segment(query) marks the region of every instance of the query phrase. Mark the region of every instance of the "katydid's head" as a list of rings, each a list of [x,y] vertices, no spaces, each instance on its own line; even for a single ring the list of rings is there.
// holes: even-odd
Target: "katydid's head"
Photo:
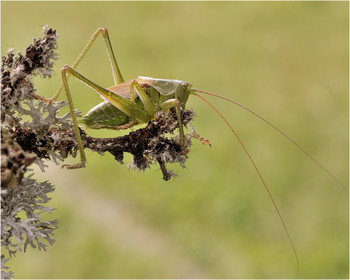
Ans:
[[[183,108],[184,108],[192,89],[192,84],[189,83],[184,81],[176,80],[179,83],[176,89],[175,94],[175,98],[177,98],[179,100],[182,107]]]
[[[184,108],[188,98],[191,92],[192,86],[190,83],[183,81],[179,80],[163,79],[159,79],[147,77],[140,76],[139,78],[138,76],[138,81],[142,81],[142,82],[146,83],[158,91],[161,95],[165,96],[169,96],[172,95],[180,101],[182,107]]]

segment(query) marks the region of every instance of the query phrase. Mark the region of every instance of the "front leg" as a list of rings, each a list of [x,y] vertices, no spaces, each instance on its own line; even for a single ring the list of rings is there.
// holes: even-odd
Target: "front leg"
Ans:
[[[180,143],[182,151],[183,154],[187,154],[188,151],[185,149],[185,145],[184,140],[185,142],[185,137],[182,120],[181,117],[181,105],[179,100],[174,98],[164,101],[161,105],[161,109],[163,110],[167,110],[173,108],[175,108],[175,110],[177,117],[179,129],[180,137]]]

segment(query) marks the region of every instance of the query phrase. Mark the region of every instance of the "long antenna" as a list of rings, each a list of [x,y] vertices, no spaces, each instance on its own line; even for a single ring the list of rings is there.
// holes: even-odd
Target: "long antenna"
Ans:
[[[277,213],[284,228],[284,230],[287,235],[290,244],[293,250],[294,255],[295,255],[297,270],[297,277],[298,279],[299,269],[299,262],[298,255],[295,248],[294,244],[290,235],[287,227],[277,205],[274,200],[272,195],[259,170],[256,165],[253,159],[243,143],[238,135],[229,123],[219,111],[208,101],[200,95],[196,93],[192,93],[201,99],[211,107],[224,121],[230,129],[237,139],[244,150],[247,156],[248,156],[256,171],[269,196],[269,197],[272,202]]]
[[[198,92],[217,97],[232,103],[244,109],[259,118],[265,122],[282,135],[286,138],[298,148],[306,155],[334,180],[341,188],[348,193],[349,193],[349,191],[343,183],[337,178],[326,168],[309,153],[294,140],[293,139],[270,122],[255,112],[243,105],[235,101],[220,95],[200,90],[195,89],[195,92]]]

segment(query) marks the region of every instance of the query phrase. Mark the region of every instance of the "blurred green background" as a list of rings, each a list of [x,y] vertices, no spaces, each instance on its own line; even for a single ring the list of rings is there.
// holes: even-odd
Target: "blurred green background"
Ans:
[[[52,79],[35,78],[38,93],[50,97],[60,81],[60,67],[73,62],[97,27],[108,27],[118,62],[125,79],[132,79],[139,75],[189,81],[197,88],[218,93],[242,103],[265,117],[286,132],[334,173],[344,184],[348,185],[348,82],[349,2],[6,2],[2,1],[1,51],[4,55],[9,47],[23,52],[33,37],[41,37],[41,25],[48,24],[59,33],[59,56]],[[194,124],[200,135],[211,140],[213,147],[209,148],[194,140],[185,170],[178,166],[167,166],[180,176],[165,183],[158,166],[143,173],[127,169],[130,156],[126,157],[124,166],[116,163],[110,155],[99,156],[87,151],[88,164],[85,169],[69,171],[52,165],[39,178],[50,181],[57,186],[50,205],[58,209],[48,219],[56,218],[61,222],[55,234],[56,244],[44,252],[29,248],[26,253],[20,253],[9,262],[17,278],[294,278],[296,271],[295,259],[275,210],[246,155],[226,126],[210,108],[200,100],[193,97],[187,103],[197,114]],[[348,195],[308,158],[263,122],[239,108],[216,99],[210,98],[238,132],[258,165],[283,215],[299,255],[301,278],[348,278]],[[98,40],[77,70],[107,88],[114,84],[102,40]],[[84,113],[100,101],[97,95],[79,82],[70,79],[75,106]],[[87,131],[94,136],[117,136],[115,131]]]

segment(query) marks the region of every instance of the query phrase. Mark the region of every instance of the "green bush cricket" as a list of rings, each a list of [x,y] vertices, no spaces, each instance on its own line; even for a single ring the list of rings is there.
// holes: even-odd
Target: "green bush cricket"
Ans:
[[[268,187],[254,161],[243,143],[232,127],[220,112],[201,95],[204,94],[211,95],[232,103],[244,109],[253,114],[268,124],[296,146],[330,176],[339,185],[347,192],[347,188],[330,172],[290,137],[274,125],[250,109],[234,101],[222,96],[193,88],[191,84],[185,81],[161,79],[142,77],[127,81],[124,80],[118,66],[106,28],[99,28],[92,36],[79,56],[71,66],[66,65],[61,69],[62,78],[62,82],[57,89],[55,95],[49,100],[52,102],[56,100],[64,87],[66,96],[68,102],[80,153],[80,163],[72,165],[64,165],[67,169],[72,169],[85,167],[86,159],[78,124],[78,121],[74,113],[74,108],[72,99],[68,84],[68,77],[74,76],[100,94],[104,101],[92,108],[80,121],[85,124],[87,128],[98,129],[102,128],[117,130],[131,128],[137,124],[146,123],[153,118],[156,111],[174,109],[177,117],[179,130],[180,142],[184,155],[187,151],[183,148],[184,134],[184,127],[181,121],[181,110],[185,109],[186,103],[190,95],[197,96],[205,102],[223,119],[240,143],[253,166],[261,182],[265,188],[272,202],[286,233],[295,257],[298,275],[299,265],[298,255],[291,237],[280,212],[270,192]],[[90,48],[95,41],[100,33],[104,40],[112,70],[115,85],[111,87],[107,88],[102,87],[85,77],[75,70]],[[203,144],[209,144],[209,142],[200,136],[193,130],[195,137],[201,140]]]

